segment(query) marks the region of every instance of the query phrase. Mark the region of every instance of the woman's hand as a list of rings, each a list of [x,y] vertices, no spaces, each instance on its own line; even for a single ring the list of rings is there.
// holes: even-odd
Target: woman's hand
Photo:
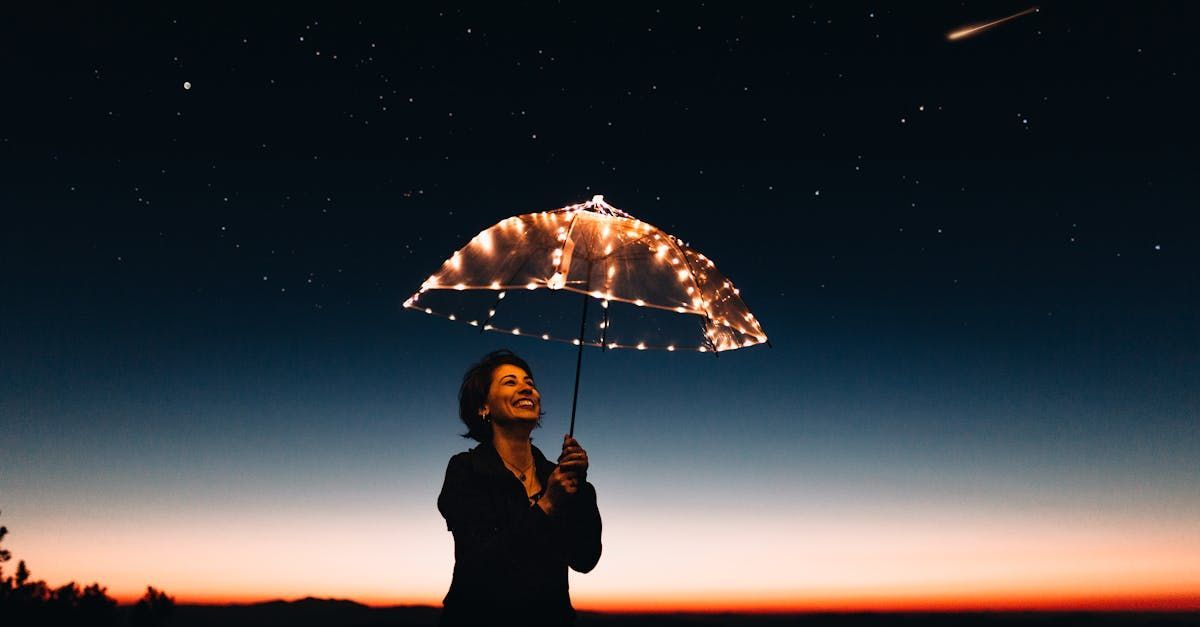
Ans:
[[[562,452],[558,459],[558,468],[564,468],[568,473],[573,474],[576,480],[576,486],[586,480],[586,476],[589,464],[586,452],[573,437],[565,434]]]
[[[563,450],[558,459],[558,464],[549,477],[544,495],[538,502],[548,514],[578,492],[582,484],[586,479],[588,464],[587,453],[578,443],[575,439],[569,436],[564,436]]]

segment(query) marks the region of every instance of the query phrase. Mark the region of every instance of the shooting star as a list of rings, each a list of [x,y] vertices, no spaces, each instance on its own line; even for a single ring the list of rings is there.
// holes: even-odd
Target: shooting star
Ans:
[[[1009,16],[985,23],[965,27],[951,32],[947,34],[947,40],[953,41],[967,37],[1000,24],[1028,14],[1038,12],[1040,7],[1035,6]]]

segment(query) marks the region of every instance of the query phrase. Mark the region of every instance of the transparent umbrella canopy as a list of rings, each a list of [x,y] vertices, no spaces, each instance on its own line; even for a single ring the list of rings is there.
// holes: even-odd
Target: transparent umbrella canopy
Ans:
[[[592,200],[554,210],[512,216],[484,230],[454,254],[404,303],[404,307],[468,324],[481,330],[569,343],[579,346],[571,425],[573,431],[582,348],[720,352],[767,343],[767,337],[731,281],[718,271],[713,261],[673,236],[606,203],[598,194]],[[588,302],[599,300],[599,312],[588,316]],[[583,295],[578,299],[563,298],[569,292]]]

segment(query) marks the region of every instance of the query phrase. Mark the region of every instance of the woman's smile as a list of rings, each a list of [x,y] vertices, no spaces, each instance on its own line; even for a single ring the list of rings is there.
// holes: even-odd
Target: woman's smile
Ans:
[[[495,369],[487,403],[491,407],[490,412],[492,419],[516,419],[523,420],[540,418],[540,395],[531,376],[520,367],[510,364],[503,364]]]

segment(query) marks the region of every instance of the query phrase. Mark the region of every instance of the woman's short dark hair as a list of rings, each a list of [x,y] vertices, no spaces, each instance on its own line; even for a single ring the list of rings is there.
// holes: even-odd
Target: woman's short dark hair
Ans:
[[[472,365],[464,375],[459,392],[459,417],[469,430],[461,436],[481,442],[490,442],[493,434],[490,425],[479,414],[479,410],[486,403],[495,369],[506,364],[520,367],[532,378],[534,373],[526,361],[507,349],[500,349],[486,354],[480,361]]]

